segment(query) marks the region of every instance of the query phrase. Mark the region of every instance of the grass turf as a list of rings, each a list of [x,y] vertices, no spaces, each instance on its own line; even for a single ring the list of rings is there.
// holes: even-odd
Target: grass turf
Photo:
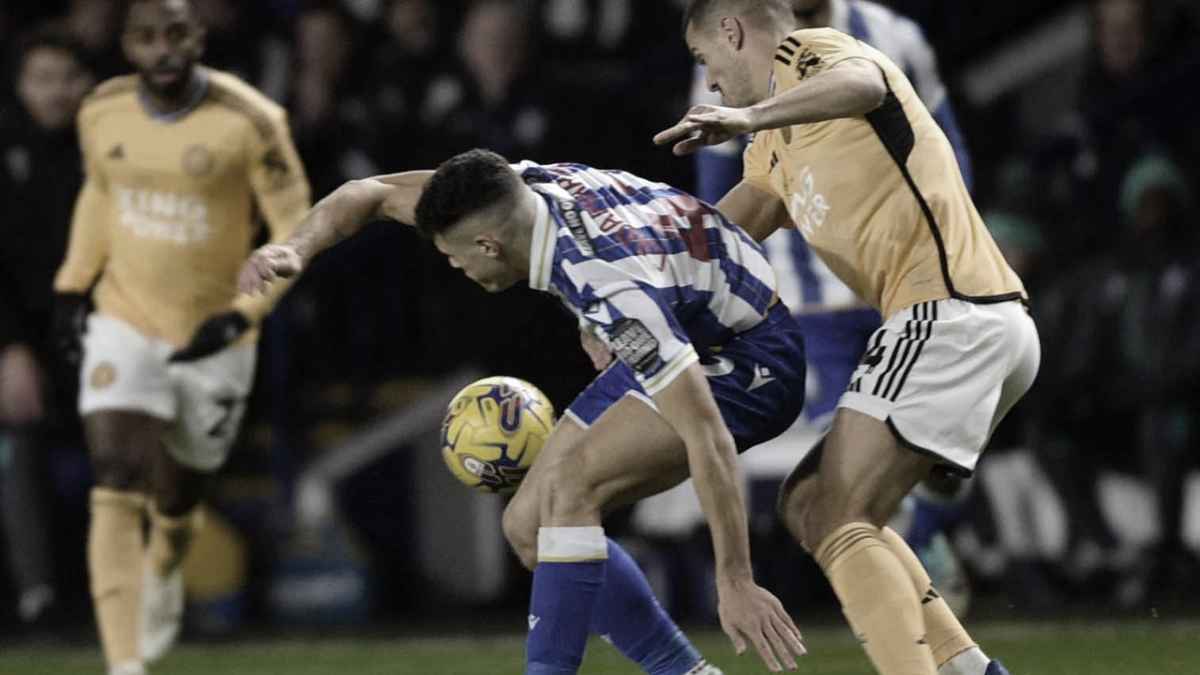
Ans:
[[[478,638],[329,639],[279,640],[240,642],[221,645],[185,645],[175,650],[165,661],[153,669],[153,675],[314,675],[318,674],[389,675],[516,675],[522,673],[523,636],[491,636]],[[975,628],[975,635],[993,657],[1001,658],[1014,675],[1200,675],[1200,624],[1191,622],[1146,622],[984,624]],[[7,675],[95,675],[104,673],[97,649],[14,648],[10,646],[0,651],[0,673]],[[873,672],[854,640],[841,628],[820,628],[805,632],[810,655],[802,659],[800,672],[822,675],[868,675]],[[728,675],[768,672],[751,652],[737,657],[722,633],[703,631],[692,634],[700,649]],[[595,641],[589,649],[582,673],[586,675],[622,674],[639,672],[608,645]]]

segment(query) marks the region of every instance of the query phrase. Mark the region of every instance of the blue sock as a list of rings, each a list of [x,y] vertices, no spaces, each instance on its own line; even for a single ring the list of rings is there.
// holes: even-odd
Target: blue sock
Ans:
[[[529,632],[527,640],[526,675],[574,675],[581,666],[595,604],[605,582],[607,544],[602,527],[541,527],[538,536],[538,563],[534,571],[529,614]]]
[[[643,671],[651,675],[684,675],[702,660],[699,653],[658,602],[639,566],[619,544],[609,539],[605,584],[595,604],[592,616],[592,631],[609,641],[625,656],[640,665]]]
[[[904,539],[914,551],[920,551],[928,547],[936,534],[945,530],[956,522],[964,507],[963,500],[953,497],[946,498],[924,494],[919,488],[909,496],[913,505],[911,524],[904,535]]]

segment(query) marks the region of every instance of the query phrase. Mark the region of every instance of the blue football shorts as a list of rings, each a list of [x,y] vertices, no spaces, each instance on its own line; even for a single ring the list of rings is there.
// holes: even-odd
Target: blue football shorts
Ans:
[[[700,351],[700,363],[706,374],[715,400],[740,452],[778,436],[795,422],[804,404],[806,375],[804,343],[799,325],[782,303],[775,303],[761,323],[735,336],[726,343]],[[632,368],[616,359],[571,403],[565,414],[586,429],[597,420],[614,404],[626,396],[636,396],[653,407],[653,402],[639,383]]]

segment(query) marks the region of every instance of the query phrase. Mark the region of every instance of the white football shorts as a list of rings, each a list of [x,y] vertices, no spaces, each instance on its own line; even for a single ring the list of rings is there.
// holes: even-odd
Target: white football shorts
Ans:
[[[838,405],[886,422],[898,439],[907,447],[939,458],[954,472],[970,476],[989,438],[1001,420],[1032,385],[1040,365],[1040,344],[1036,328],[1024,305],[1017,301],[981,305],[952,298],[921,303],[897,312],[870,338],[864,355]]]
[[[84,337],[79,407],[81,415],[108,410],[139,411],[172,423],[164,439],[165,445],[171,456],[182,465],[198,471],[215,471],[225,462],[238,430],[253,382],[256,354],[255,344],[238,344],[206,358],[187,363],[167,363],[175,348],[171,344],[145,336],[126,322],[94,312],[88,319],[88,330]]]

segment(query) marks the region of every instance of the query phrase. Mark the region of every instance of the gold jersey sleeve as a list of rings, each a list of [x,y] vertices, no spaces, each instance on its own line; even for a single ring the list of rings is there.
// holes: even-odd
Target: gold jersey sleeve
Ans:
[[[86,185],[77,200],[68,255],[55,280],[58,290],[84,290],[100,275],[94,291],[97,310],[128,322],[147,335],[177,345],[185,344],[201,321],[235,306],[257,322],[270,308],[282,290],[266,298],[235,300],[237,275],[255,240],[260,214],[276,241],[285,237],[296,227],[311,203],[308,183],[290,135],[284,110],[232,75],[204,68],[206,86],[201,96],[181,114],[171,117],[151,116],[142,105],[135,76],[116,78],[101,85],[85,102],[78,119],[87,175]]]
[[[779,197],[812,248],[857,295],[889,317],[904,308],[922,302],[950,297],[984,303],[1025,298],[1025,288],[1003,257],[972,202],[950,144],[900,69],[882,53],[837,30],[823,28],[796,31],[778,46],[773,62],[772,95],[781,93],[849,59],[865,59],[878,66],[889,88],[883,106],[863,116],[788,127],[756,133],[744,156],[744,180]]]

